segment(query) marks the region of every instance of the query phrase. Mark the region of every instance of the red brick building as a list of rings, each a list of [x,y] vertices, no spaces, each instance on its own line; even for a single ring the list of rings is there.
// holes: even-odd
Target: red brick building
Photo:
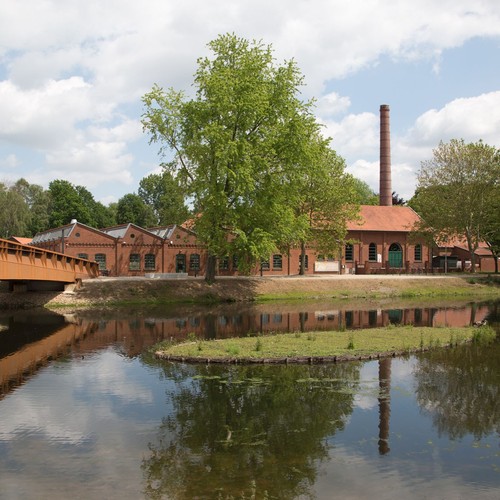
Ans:
[[[101,274],[112,276],[135,276],[171,274],[196,276],[205,272],[207,254],[205,249],[197,242],[196,234],[191,230],[179,225],[146,229],[133,224],[126,224],[98,230],[73,220],[70,224],[37,234],[30,243],[35,246],[98,262]],[[305,274],[334,273],[415,272],[429,268],[432,260],[429,249],[422,243],[410,243],[409,234],[412,225],[419,217],[410,207],[397,207],[361,206],[361,220],[349,224],[348,242],[341,255],[319,255],[313,247],[307,247],[305,258]],[[266,261],[254,268],[252,275],[298,275],[300,268],[300,248],[292,248],[288,255],[276,252]],[[231,255],[219,260],[218,275],[229,276],[238,274],[236,262]]]
[[[419,218],[418,214],[408,207],[402,206],[374,206],[362,205],[360,212],[360,220],[348,223],[348,239],[353,242],[345,246],[343,258],[343,264],[349,271],[358,274],[385,273],[390,272],[419,272],[430,269],[432,265],[432,251],[423,241],[412,241],[409,234]]]

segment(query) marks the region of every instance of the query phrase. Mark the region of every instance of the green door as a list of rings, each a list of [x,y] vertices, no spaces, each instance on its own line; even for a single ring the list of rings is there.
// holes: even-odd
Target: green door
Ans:
[[[403,253],[400,245],[396,243],[391,244],[391,245],[389,249],[389,266],[392,268],[402,268],[403,266]]]

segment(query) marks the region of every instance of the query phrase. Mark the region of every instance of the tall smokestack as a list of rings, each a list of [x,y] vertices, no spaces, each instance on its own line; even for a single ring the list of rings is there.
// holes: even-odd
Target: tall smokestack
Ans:
[[[390,128],[389,105],[380,105],[380,176],[379,180],[380,206],[392,206],[392,195],[391,172]]]

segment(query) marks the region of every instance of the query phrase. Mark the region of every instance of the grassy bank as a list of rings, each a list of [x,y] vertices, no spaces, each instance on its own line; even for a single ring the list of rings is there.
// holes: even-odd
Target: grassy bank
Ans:
[[[385,328],[339,331],[281,334],[206,341],[191,338],[190,341],[178,344],[162,343],[155,347],[156,355],[160,358],[177,361],[198,362],[304,362],[339,361],[353,359],[371,359],[377,357],[395,355],[448,346],[453,346],[471,341],[480,342],[494,341],[496,334],[491,327],[466,327],[462,328],[450,327],[439,328],[406,326],[398,327],[391,325]]]
[[[500,296],[500,279],[495,280],[485,276],[472,278],[468,276],[423,276],[419,277],[407,276],[376,276],[372,277],[356,276],[300,277],[296,276],[284,277],[256,277],[218,278],[214,284],[208,284],[202,279],[168,280],[134,279],[102,279],[85,281],[81,289],[70,295],[61,294],[51,299],[49,305],[121,306],[126,305],[205,304],[214,304],[228,302],[259,302],[275,300],[330,300],[399,298],[450,297],[464,297],[477,300]]]
[[[82,287],[70,293],[52,292],[41,292],[13,293],[0,289],[0,308],[56,307],[91,308],[130,306],[159,306],[179,304],[215,304],[231,302],[262,302],[280,300],[292,301],[315,300],[335,301],[349,299],[372,300],[401,298],[405,299],[458,297],[473,300],[482,300],[500,297],[500,277],[461,275],[435,276],[393,276],[389,275],[367,276],[334,275],[330,276],[246,277],[227,278],[219,277],[214,284],[208,284],[201,277],[175,280],[165,280],[142,278],[102,278],[84,281]]]

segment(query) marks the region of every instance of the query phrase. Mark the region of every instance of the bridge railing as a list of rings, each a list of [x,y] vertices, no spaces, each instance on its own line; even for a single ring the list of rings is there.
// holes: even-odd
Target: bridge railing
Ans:
[[[0,280],[36,280],[55,281],[74,282],[78,279],[93,278],[99,276],[99,268],[98,263],[52,251],[43,249],[6,240],[0,239]]]

